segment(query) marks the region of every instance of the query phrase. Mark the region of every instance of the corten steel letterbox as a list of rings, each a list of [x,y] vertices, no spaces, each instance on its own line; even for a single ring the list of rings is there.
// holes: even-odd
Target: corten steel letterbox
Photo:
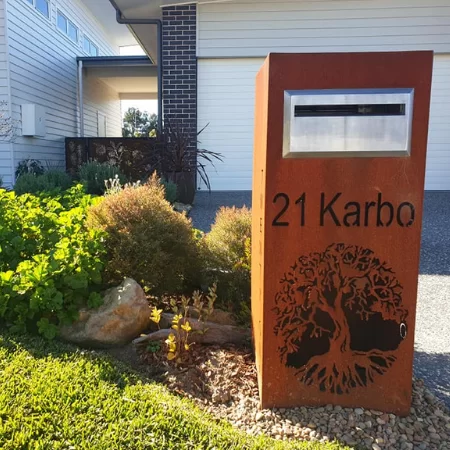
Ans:
[[[370,408],[407,415],[411,405],[414,332],[433,53],[429,52],[401,52],[395,53],[300,54],[270,54],[257,77],[253,198],[252,262],[252,315],[261,407],[285,407],[332,404]]]

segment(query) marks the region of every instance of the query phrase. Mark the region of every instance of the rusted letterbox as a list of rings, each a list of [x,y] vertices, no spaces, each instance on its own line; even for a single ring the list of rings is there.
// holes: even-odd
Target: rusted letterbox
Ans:
[[[393,53],[299,54],[270,54],[257,77],[253,197],[252,268],[252,310],[255,348],[262,408],[333,404],[371,408],[406,415],[411,405],[413,351],[425,168],[433,55],[431,51]]]

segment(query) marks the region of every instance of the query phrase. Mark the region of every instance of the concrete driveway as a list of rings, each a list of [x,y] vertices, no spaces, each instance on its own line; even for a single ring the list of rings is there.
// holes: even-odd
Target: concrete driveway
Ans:
[[[416,376],[425,380],[428,386],[450,407],[450,192],[427,192],[425,198],[418,303],[416,323],[415,350],[415,361],[414,368]],[[220,206],[251,206],[251,192],[215,192],[210,194],[202,192],[197,194],[195,204],[191,214],[194,226],[204,231],[208,231],[217,211]]]

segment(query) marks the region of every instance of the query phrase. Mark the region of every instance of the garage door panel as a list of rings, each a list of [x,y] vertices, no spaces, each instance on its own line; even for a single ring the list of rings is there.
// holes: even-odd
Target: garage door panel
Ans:
[[[431,102],[430,113],[430,122],[426,178],[424,187],[428,190],[450,190],[450,55],[435,55]]]
[[[212,190],[250,190],[252,186],[252,164],[253,142],[254,86],[256,75],[263,63],[264,59],[246,58],[242,59],[199,59],[198,107],[198,123],[201,129],[207,122],[209,125],[200,137],[201,147],[224,154],[224,162],[215,164],[216,170],[209,168],[209,174]],[[427,190],[450,190],[450,54],[435,55],[432,92],[426,179],[425,186]]]

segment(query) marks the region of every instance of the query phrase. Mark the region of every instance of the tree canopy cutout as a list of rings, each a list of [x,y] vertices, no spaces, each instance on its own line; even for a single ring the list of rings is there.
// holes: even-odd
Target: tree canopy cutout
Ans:
[[[275,298],[276,325],[274,331],[282,343],[279,347],[280,357],[283,364],[297,368],[300,381],[308,385],[318,386],[321,391],[347,395],[355,387],[365,387],[377,377],[386,373],[396,360],[395,352],[406,335],[407,310],[402,306],[402,286],[389,266],[376,257],[372,250],[358,246],[339,243],[330,245],[324,252],[299,257],[294,264],[284,275],[280,282],[281,287]]]

